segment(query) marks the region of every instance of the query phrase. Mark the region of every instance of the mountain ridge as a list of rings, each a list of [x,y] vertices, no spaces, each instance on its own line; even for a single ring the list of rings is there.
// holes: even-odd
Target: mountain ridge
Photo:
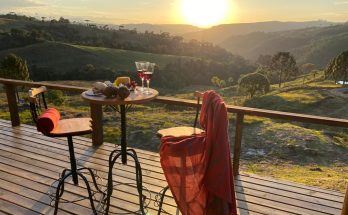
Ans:
[[[291,30],[300,29],[311,27],[325,27],[333,25],[338,23],[324,21],[326,20],[319,20],[315,21],[296,22],[268,21],[264,22],[244,23],[226,24],[215,26],[211,28],[195,32],[184,34],[183,37],[188,40],[193,39],[205,41],[210,42],[217,44],[221,43],[223,41],[229,37],[237,35],[243,35],[248,34],[254,32],[271,32]]]
[[[236,54],[238,54],[248,59],[255,60],[262,54],[268,54],[272,55],[277,52],[282,51],[289,51],[302,63],[310,62],[315,64],[320,67],[324,67],[329,61],[329,60],[343,51],[348,50],[348,23],[335,25],[325,27],[316,27],[301,29],[287,31],[271,32],[267,33],[263,32],[254,32],[249,34],[243,35],[232,36],[220,43],[218,45]]]

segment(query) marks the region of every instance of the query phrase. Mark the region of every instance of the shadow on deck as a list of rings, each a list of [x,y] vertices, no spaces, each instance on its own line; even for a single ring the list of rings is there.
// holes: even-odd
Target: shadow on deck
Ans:
[[[50,186],[59,176],[63,168],[70,167],[68,147],[65,139],[55,139],[43,136],[34,127],[27,125],[22,125],[18,127],[11,127],[10,121],[0,120],[0,212],[14,214],[53,214],[53,209],[49,204],[51,200],[46,194]],[[235,180],[239,210],[239,214],[340,214],[344,197],[343,193],[311,187],[284,181],[252,175],[242,174]],[[104,180],[103,184],[106,184],[106,180],[108,168],[108,156],[115,147],[111,144],[104,144],[98,148],[91,147],[91,140],[83,137],[74,137],[75,151],[78,164],[96,169]],[[148,209],[149,214],[156,214],[157,208],[154,203],[155,196],[166,184],[159,161],[159,155],[152,152],[136,149],[143,169],[143,186],[147,188],[151,194]],[[130,186],[119,186],[114,192],[112,200],[112,212],[119,213],[129,213],[138,209],[135,184]],[[60,214],[92,214],[88,200],[71,204],[60,204]],[[135,175],[132,161],[126,166],[117,166],[114,170],[114,180],[126,183],[134,182]],[[81,195],[86,195],[84,187],[75,187],[71,185],[66,187],[63,199],[71,200]],[[175,214],[175,201],[171,198],[167,198],[165,208],[170,214]]]

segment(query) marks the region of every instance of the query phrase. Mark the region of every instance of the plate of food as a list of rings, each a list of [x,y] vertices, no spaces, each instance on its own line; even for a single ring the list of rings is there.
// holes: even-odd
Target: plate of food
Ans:
[[[87,90],[85,93],[87,96],[100,96],[103,94],[100,92],[98,92],[92,89]]]

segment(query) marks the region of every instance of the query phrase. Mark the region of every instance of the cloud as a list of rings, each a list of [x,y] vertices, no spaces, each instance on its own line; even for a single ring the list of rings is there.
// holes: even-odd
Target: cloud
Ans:
[[[31,0],[1,0],[1,4],[2,8],[13,8],[30,7],[34,7],[43,6],[45,5],[37,1]]]
[[[335,0],[334,5],[348,5],[348,1],[336,1]]]

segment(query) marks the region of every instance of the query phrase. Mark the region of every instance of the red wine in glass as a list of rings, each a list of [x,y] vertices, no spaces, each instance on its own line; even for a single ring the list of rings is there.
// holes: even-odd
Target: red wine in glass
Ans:
[[[143,76],[144,74],[144,70],[137,70],[139,78],[142,79],[145,77]]]
[[[144,80],[147,80],[145,81],[150,80],[151,80],[151,78],[153,73],[151,72],[145,71],[143,74]]]

